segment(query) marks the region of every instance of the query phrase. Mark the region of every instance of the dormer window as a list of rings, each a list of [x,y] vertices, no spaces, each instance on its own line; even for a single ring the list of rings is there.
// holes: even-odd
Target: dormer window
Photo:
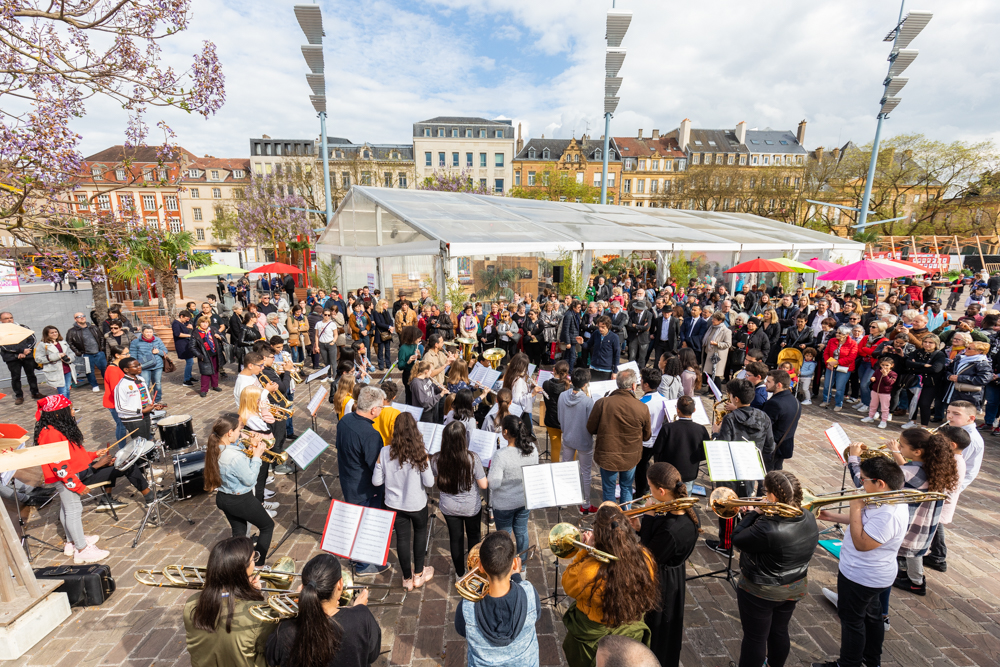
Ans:
[[[536,157],[536,151],[533,147],[528,149],[528,158],[531,159],[535,159]]]
[[[452,138],[458,138],[459,134],[459,133],[458,129],[453,128],[451,134]]]
[[[550,159],[550,151],[547,147],[543,149],[542,156],[543,159]]]
[[[597,160],[601,160],[602,158],[602,153],[601,149],[597,149],[594,154],[594,159]]]
[[[211,173],[211,177],[213,181],[221,180],[220,179],[220,172],[217,170],[212,170]]]
[[[191,178],[198,178],[200,172],[196,169],[189,169],[187,173],[188,177]]]
[[[92,177],[95,178],[102,178],[102,168],[94,165],[91,169]]]
[[[245,171],[243,170],[234,170],[233,173],[233,178],[238,179],[246,178],[245,177]]]
[[[363,158],[366,159],[370,159],[371,157],[371,152],[368,150],[364,150],[363,153]]]
[[[577,163],[580,161],[580,157],[579,154],[575,154],[573,157],[573,161]]]
[[[465,132],[465,137],[468,138],[472,138],[473,136],[473,131],[470,129],[466,129]]]
[[[438,137],[442,138],[445,136],[444,132],[444,128],[438,128],[437,135]]]

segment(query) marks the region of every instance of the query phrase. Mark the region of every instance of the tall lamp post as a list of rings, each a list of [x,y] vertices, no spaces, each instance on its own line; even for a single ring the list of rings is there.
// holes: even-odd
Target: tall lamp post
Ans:
[[[606,51],[606,68],[604,106],[605,126],[602,159],[603,159],[600,204],[607,204],[608,166],[610,135],[610,120],[620,100],[617,95],[623,80],[618,74],[626,54],[626,49],[619,48],[631,22],[632,15],[631,11],[615,10],[613,1],[613,8],[607,12],[606,33],[607,46]]]
[[[312,104],[320,119],[321,131],[321,145],[324,180],[325,206],[325,226],[329,226],[333,214],[326,128],[326,119],[327,115],[326,104],[323,47],[323,38],[324,34],[321,9],[318,5],[294,5],[294,14],[309,43],[301,46],[301,51],[311,72],[305,76],[313,94],[309,96]]]

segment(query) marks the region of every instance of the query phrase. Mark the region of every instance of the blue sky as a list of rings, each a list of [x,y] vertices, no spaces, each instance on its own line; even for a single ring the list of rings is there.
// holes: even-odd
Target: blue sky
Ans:
[[[436,0],[409,2],[382,0],[341,3],[323,0],[330,134],[375,143],[410,142],[412,122],[439,115],[472,115],[509,118],[522,125],[525,136],[565,136],[602,133],[604,19],[610,0]],[[689,117],[696,127],[731,127],[744,119],[750,127],[794,129],[800,120],[807,119],[806,149],[871,140],[890,45],[880,41],[894,24],[899,11],[899,0],[826,0],[808,3],[797,0],[700,0],[696,3],[658,0],[619,0],[617,8],[631,10],[635,18],[622,46],[627,48],[619,109],[612,123],[612,135],[631,136],[639,129],[668,131]],[[162,118],[177,131],[179,143],[200,156],[247,157],[250,137],[306,138],[318,135],[319,125],[310,105],[299,46],[305,42],[287,0],[196,0],[189,30],[162,43],[169,62],[183,68],[204,38],[216,41],[227,79],[227,105],[209,121],[172,111],[149,115],[152,121]],[[922,132],[941,141],[1000,139],[996,109],[1000,107],[1000,40],[1000,3],[983,0],[913,0],[907,7],[935,12],[934,19],[912,46],[922,52],[906,74],[911,80],[901,93],[903,102],[886,123],[885,133]],[[75,127],[84,137],[85,155],[122,141],[123,116],[113,105],[95,101]]]

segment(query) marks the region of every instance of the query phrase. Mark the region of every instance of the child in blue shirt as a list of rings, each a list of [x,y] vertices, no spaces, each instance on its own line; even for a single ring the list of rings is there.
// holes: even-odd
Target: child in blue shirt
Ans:
[[[805,395],[805,400],[801,402],[804,405],[811,405],[811,388],[813,379],[817,369],[817,364],[816,360],[818,353],[815,348],[809,347],[804,350],[804,361],[800,370],[800,374],[798,386],[799,392]]]

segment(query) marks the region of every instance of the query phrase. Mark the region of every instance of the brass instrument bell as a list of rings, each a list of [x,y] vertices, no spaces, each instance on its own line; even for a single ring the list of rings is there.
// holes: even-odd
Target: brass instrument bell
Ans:
[[[872,448],[865,444],[861,444],[861,452],[859,457],[862,462],[877,457],[883,457],[892,460],[892,453],[887,450],[887,445],[883,445],[877,448]],[[846,462],[849,456],[850,445],[849,445],[843,449],[843,457]]]
[[[488,362],[491,368],[495,370],[499,367],[501,361],[506,355],[505,349],[497,348],[492,348],[485,351],[483,354],[484,359]]]
[[[577,527],[565,522],[557,524],[549,531],[549,547],[553,554],[562,559],[574,557],[581,549],[588,551],[596,560],[605,563],[618,560],[616,556],[597,549],[580,541],[581,533]]]
[[[761,510],[764,514],[789,518],[803,515],[803,510],[788,504],[777,502],[770,502],[763,498],[740,498],[735,491],[727,487],[717,487],[710,496],[709,503],[712,510],[718,517],[726,519],[735,517],[740,511],[742,507],[755,507]]]
[[[462,345],[462,356],[466,363],[471,365],[474,355],[473,349],[477,341],[473,338],[455,338],[456,342]]]

